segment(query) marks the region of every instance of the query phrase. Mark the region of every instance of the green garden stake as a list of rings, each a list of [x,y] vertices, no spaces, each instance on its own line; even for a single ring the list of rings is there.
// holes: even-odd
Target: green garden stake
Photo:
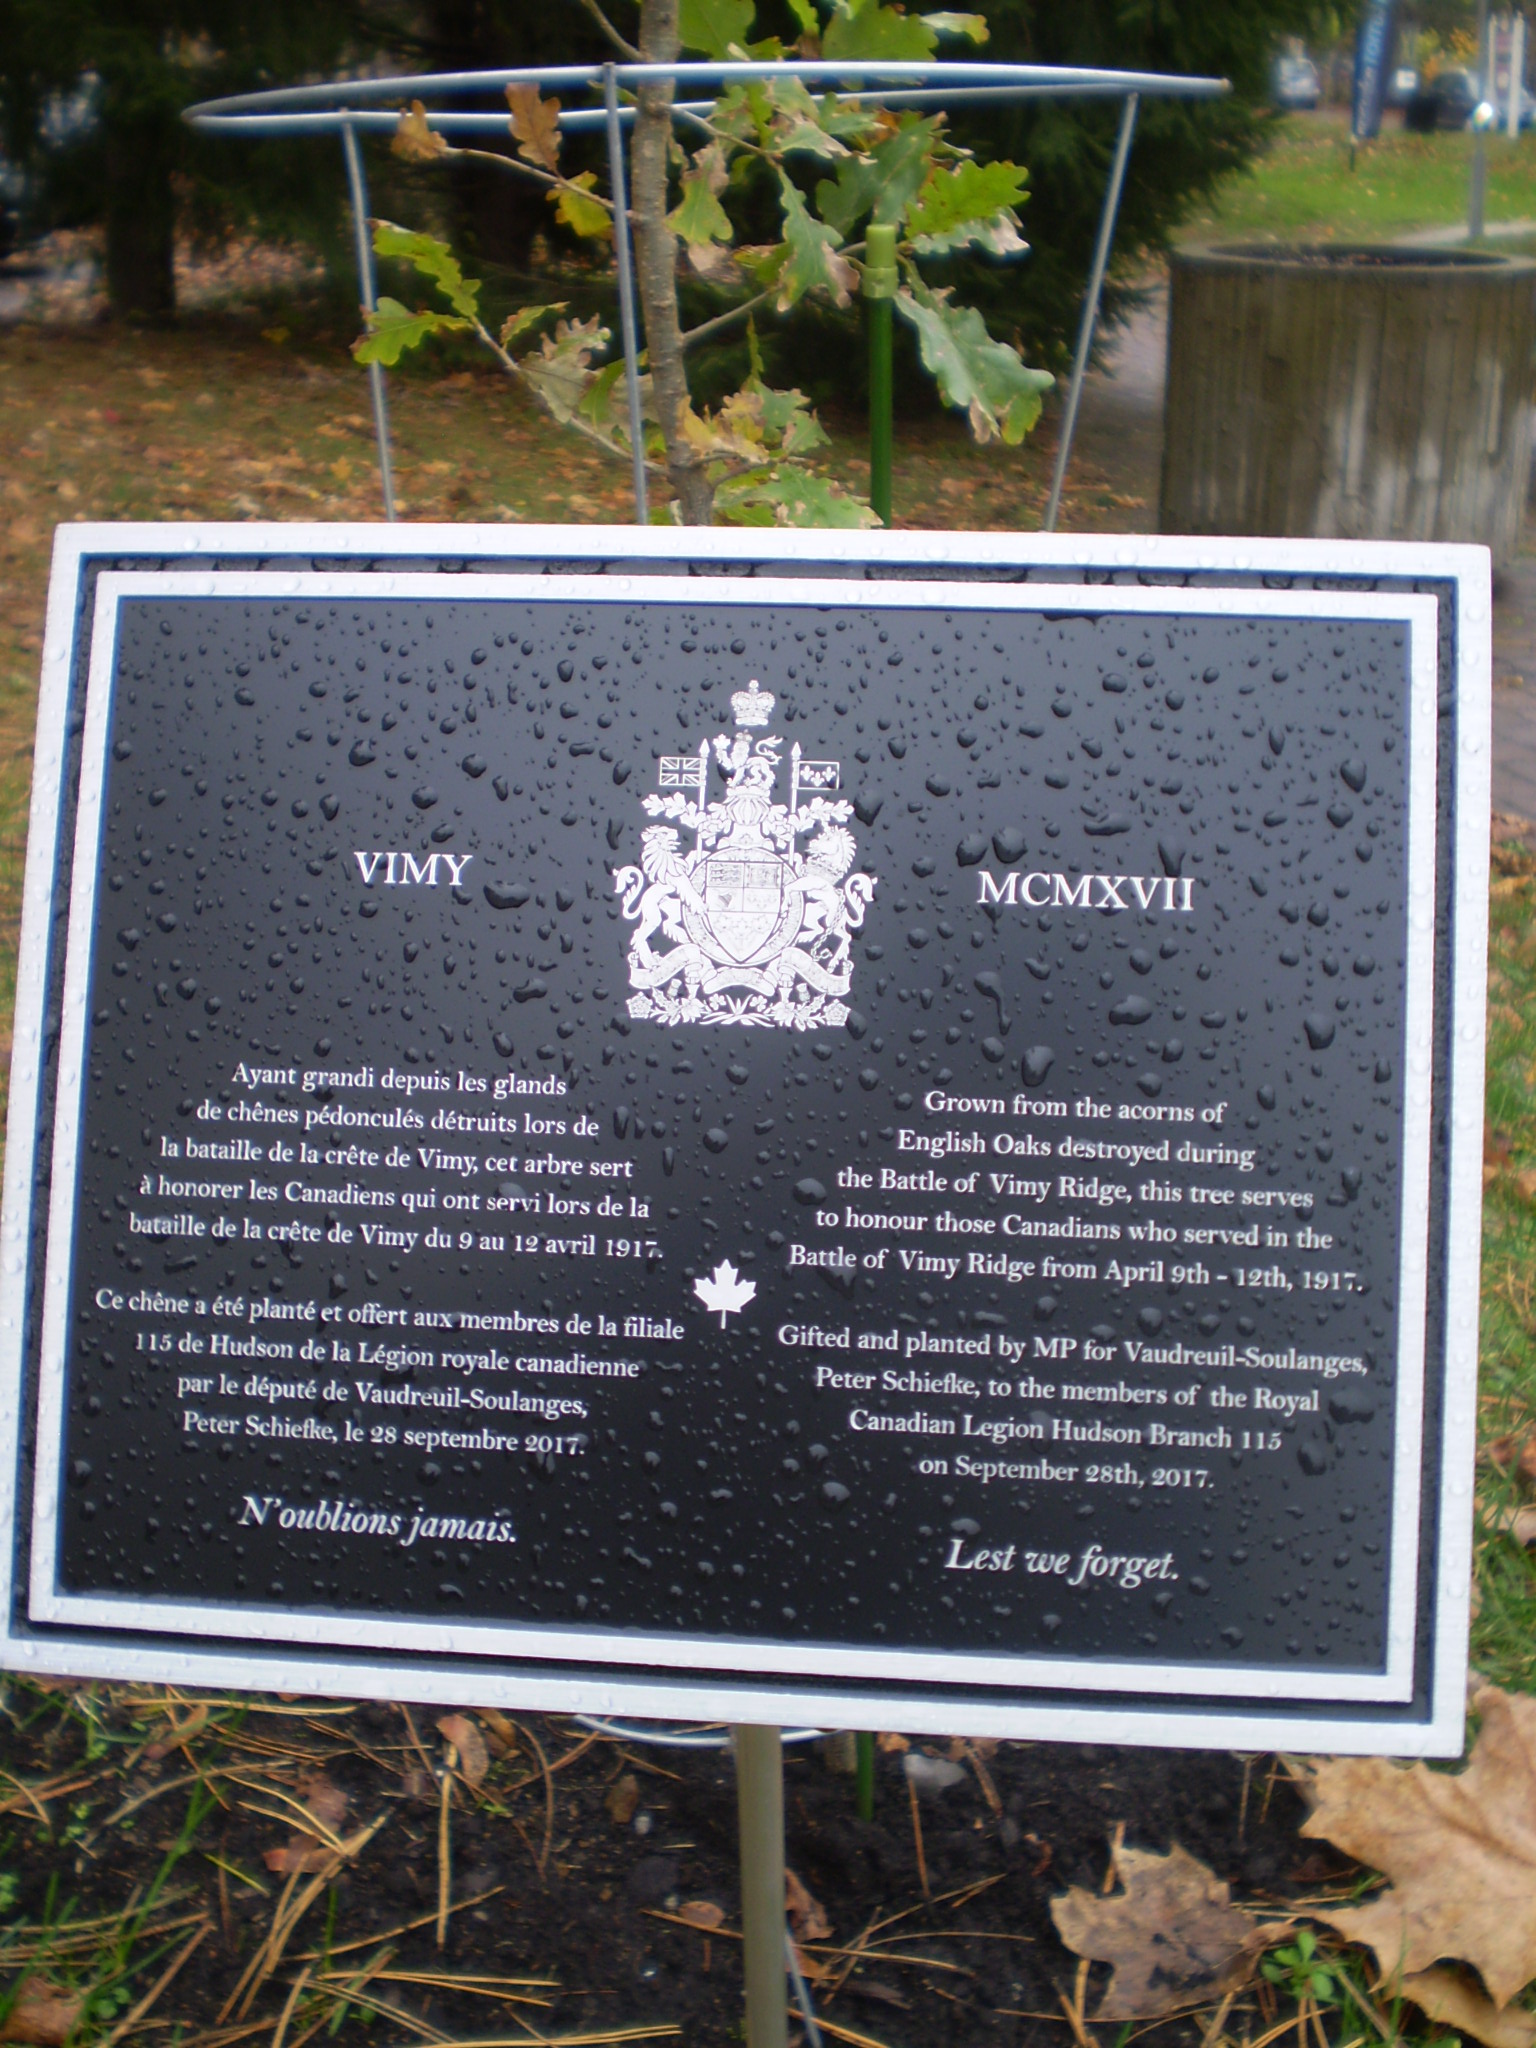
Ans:
[[[874,1818],[876,1745],[874,1732],[861,1731],[856,1734],[856,1810],[861,1820],[869,1821]]]
[[[892,303],[897,291],[896,232],[894,225],[871,225],[867,231],[863,291],[868,306],[869,356],[870,503],[883,524],[889,528],[892,519],[893,407],[892,370]],[[859,1810],[864,1814],[864,1751],[860,1747]],[[872,1752],[868,1796],[873,1797]],[[873,1739],[860,1736],[860,1744]]]

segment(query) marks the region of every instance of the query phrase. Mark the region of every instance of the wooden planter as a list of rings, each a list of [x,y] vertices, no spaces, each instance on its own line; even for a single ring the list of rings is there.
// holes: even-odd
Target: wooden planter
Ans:
[[[1160,523],[1162,532],[1482,542],[1500,565],[1515,555],[1530,476],[1536,317],[1536,260],[1469,253],[1377,248],[1249,246],[1180,252],[1173,257]]]

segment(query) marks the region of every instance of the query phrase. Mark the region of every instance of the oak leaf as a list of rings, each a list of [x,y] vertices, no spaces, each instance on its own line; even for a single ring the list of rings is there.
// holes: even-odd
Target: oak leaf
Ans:
[[[797,1943],[827,1941],[831,1934],[831,1926],[823,1906],[805,1886],[793,1870],[786,1869],[785,1876],[786,1910]]]
[[[484,1738],[476,1722],[461,1714],[441,1716],[436,1723],[438,1730],[457,1752],[459,1771],[470,1786],[478,1786],[487,1775],[490,1759]]]
[[[34,2048],[60,2048],[79,2022],[85,2005],[84,1996],[48,1984],[35,1981],[24,1985],[16,2001],[0,2024],[0,2041],[34,2044]]]
[[[553,174],[558,171],[560,135],[558,125],[560,102],[556,98],[543,99],[535,86],[525,83],[510,83],[505,89],[511,116],[511,128],[518,145],[518,155]]]
[[[1391,1888],[1362,1906],[1312,1912],[1347,1938],[1373,1949],[1383,1973],[1421,1972],[1450,1957],[1476,1970],[1497,2005],[1503,2007],[1536,1975],[1536,1699],[1510,1695],[1488,1685],[1471,1702],[1483,1722],[1467,1768],[1455,1775],[1430,1770],[1420,1762],[1405,1770],[1377,1757],[1317,1759],[1311,1789],[1313,1808],[1300,1833],[1327,1841],[1389,1878]]]
[[[416,99],[408,110],[402,111],[391,144],[392,153],[412,162],[432,161],[447,154],[450,146],[442,135],[430,127],[423,101]]]
[[[1486,2048],[1536,2048],[1536,2016],[1520,2007],[1497,2007],[1477,1985],[1459,1972],[1439,1968],[1406,1975],[1397,1989],[1431,2019],[1483,2042]]]
[[[715,1902],[704,1900],[693,1900],[682,1903],[678,1909],[678,1917],[690,1926],[706,1932],[713,1932],[724,1924],[726,1916],[723,1909]]]
[[[610,1788],[605,1797],[604,1806],[611,1820],[617,1825],[623,1827],[628,1826],[634,1817],[640,1803],[640,1787],[638,1779],[633,1773],[625,1773]]]
[[[1115,1971],[1093,2018],[1117,2021],[1154,2017],[1191,2004],[1212,2002],[1247,1982],[1263,1949],[1289,1922],[1258,1926],[1231,1904],[1229,1886],[1177,1844],[1168,1855],[1121,1847],[1115,1863],[1125,1890],[1107,1897],[1076,1886],[1051,1901],[1051,1916],[1063,1942],[1077,1954],[1112,1964]]]

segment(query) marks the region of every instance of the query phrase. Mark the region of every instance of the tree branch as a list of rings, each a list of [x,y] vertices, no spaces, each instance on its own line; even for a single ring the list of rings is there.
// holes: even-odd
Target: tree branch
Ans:
[[[639,61],[640,55],[638,48],[628,42],[610,21],[597,0],[580,0],[580,4],[614,48],[628,61]]]

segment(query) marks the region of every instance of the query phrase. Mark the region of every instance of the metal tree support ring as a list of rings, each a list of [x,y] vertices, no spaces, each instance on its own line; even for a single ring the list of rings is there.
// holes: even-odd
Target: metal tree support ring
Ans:
[[[571,65],[341,80],[208,100],[186,110],[183,118],[203,133],[257,137],[336,133],[342,138],[358,257],[360,303],[365,314],[375,310],[376,296],[368,228],[368,195],[358,136],[394,133],[404,101],[479,95],[514,85],[598,94],[603,104],[559,111],[558,126],[564,133],[605,128],[615,209],[615,255],[630,427],[636,522],[647,524],[648,509],[639,413],[639,323],[627,211],[623,131],[634,119],[634,107],[620,104],[620,94],[661,78],[683,88],[712,88],[771,77],[829,89],[854,103],[872,99],[893,107],[1005,104],[1072,98],[1121,100],[1124,106],[1106,188],[1065,403],[1044,530],[1055,529],[1140,102],[1150,98],[1213,99],[1231,90],[1225,79],[1062,66],[925,60],[901,63],[820,60]],[[428,129],[448,139],[506,133],[506,115],[437,105],[424,113]],[[384,373],[377,363],[369,371],[385,515],[396,518]],[[680,100],[672,108],[674,119],[697,124],[712,100]]]

